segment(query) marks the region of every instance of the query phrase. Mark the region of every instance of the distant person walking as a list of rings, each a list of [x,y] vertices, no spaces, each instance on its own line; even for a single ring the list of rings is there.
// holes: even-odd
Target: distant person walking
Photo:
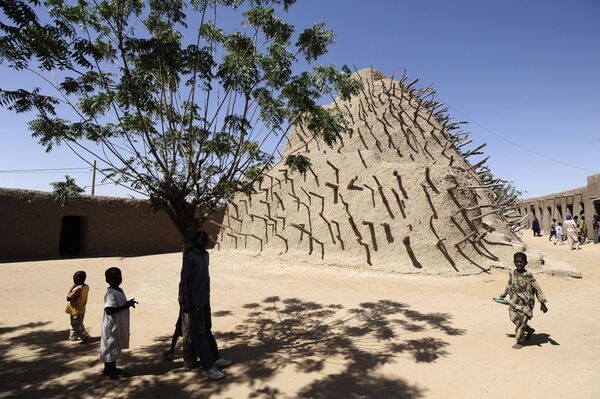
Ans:
[[[588,233],[587,229],[587,225],[585,221],[585,217],[583,214],[580,219],[579,226],[579,238],[580,244],[585,244],[587,241],[587,237]]]
[[[579,229],[577,223],[573,219],[571,215],[567,215],[564,223],[565,233],[570,246],[570,250],[580,249],[579,245],[578,232]]]
[[[69,339],[72,341],[81,340],[82,345],[90,341],[90,337],[84,326],[84,319],[89,290],[89,286],[85,284],[86,276],[85,271],[76,271],[73,276],[73,281],[74,283],[67,295],[67,299],[68,303],[65,312],[70,315],[70,324],[71,326]]]
[[[553,218],[551,223],[550,226],[550,232],[549,241],[551,241],[553,237],[556,237],[556,232],[557,222],[555,218]]]
[[[594,244],[598,244],[599,240],[600,221],[600,217],[598,215],[594,215],[592,224],[593,230],[593,240]]]
[[[537,218],[534,218],[533,222],[532,223],[532,229],[535,237],[536,236],[541,236],[541,233],[540,224]]]
[[[564,237],[564,232],[562,222],[558,222],[558,224],[556,228],[556,239],[554,243],[554,245],[563,245]]]

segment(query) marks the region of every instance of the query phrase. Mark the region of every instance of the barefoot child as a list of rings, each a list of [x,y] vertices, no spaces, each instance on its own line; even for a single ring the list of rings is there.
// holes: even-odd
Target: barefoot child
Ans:
[[[526,341],[528,341],[535,330],[528,325],[528,321],[532,318],[536,295],[541,304],[541,311],[545,314],[548,310],[546,303],[546,299],[533,275],[524,269],[527,264],[527,257],[525,253],[521,252],[514,253],[514,262],[516,269],[509,274],[509,280],[504,292],[500,297],[503,298],[508,294],[510,299],[509,314],[510,320],[515,324],[516,328],[515,332],[516,342],[513,347],[515,349],[521,349]]]
[[[67,298],[68,303],[66,307],[65,312],[70,315],[70,324],[71,326],[69,340],[73,341],[80,340],[83,345],[89,341],[90,337],[84,326],[84,319],[89,289],[88,285],[85,284],[86,276],[85,271],[76,271],[73,276],[73,285],[69,291]]]
[[[123,370],[116,367],[116,362],[120,356],[122,349],[127,349],[129,346],[129,307],[135,307],[137,303],[135,299],[127,300],[123,290],[119,287],[122,282],[122,277],[120,268],[112,267],[106,270],[105,275],[106,281],[109,285],[104,299],[105,305],[102,326],[102,332],[100,350],[100,356],[104,364],[104,368],[103,375],[113,379],[128,376]]]

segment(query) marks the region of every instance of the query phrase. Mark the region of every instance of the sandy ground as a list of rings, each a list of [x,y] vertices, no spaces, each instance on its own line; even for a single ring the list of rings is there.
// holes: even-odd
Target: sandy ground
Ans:
[[[162,360],[177,316],[176,293],[180,263],[178,254],[133,258],[106,258],[1,264],[0,355],[0,397],[145,397],[286,398],[364,397],[369,398],[600,398],[600,306],[600,245],[586,245],[579,252],[547,244],[546,237],[531,239],[527,233],[526,243],[544,253],[546,258],[571,262],[583,275],[583,280],[539,274],[537,278],[549,301],[549,312],[543,316],[537,307],[532,324],[537,330],[529,346],[519,351],[511,349],[513,328],[505,307],[490,300],[504,290],[507,271],[457,278],[407,276],[337,268],[325,269],[300,263],[266,264],[259,259],[214,252],[212,258],[213,324],[223,355],[236,363],[228,369],[226,380],[208,383],[197,371],[184,371],[180,357],[171,362]],[[87,328],[95,337],[99,334],[102,316],[103,272],[111,264],[123,269],[125,293],[141,302],[132,312],[131,347],[120,363],[134,375],[128,380],[111,381],[100,376],[99,343],[83,345],[66,341],[68,326],[64,297],[75,269],[86,269],[91,290],[86,319]]]

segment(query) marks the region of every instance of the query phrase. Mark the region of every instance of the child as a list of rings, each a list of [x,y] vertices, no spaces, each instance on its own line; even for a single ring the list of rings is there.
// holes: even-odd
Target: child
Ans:
[[[564,236],[563,225],[562,227],[562,222],[558,222],[558,224],[556,228],[556,239],[554,243],[554,245],[563,245]]]
[[[67,298],[68,303],[65,310],[70,316],[70,324],[71,326],[69,340],[74,341],[81,339],[82,344],[89,342],[90,337],[84,326],[84,319],[89,289],[88,285],[85,284],[86,276],[85,271],[76,271],[73,276],[73,285],[69,291]]]
[[[587,226],[584,215],[582,215],[579,222],[579,241],[582,245],[586,244],[588,235]]]
[[[515,332],[516,342],[513,346],[514,349],[521,349],[526,341],[528,341],[535,330],[528,325],[528,321],[532,318],[536,295],[541,303],[541,311],[545,314],[548,310],[546,303],[546,299],[533,275],[524,269],[527,264],[527,257],[525,253],[521,252],[514,253],[514,262],[516,269],[509,274],[509,280],[504,292],[500,297],[503,298],[508,294],[510,299],[509,314],[510,319],[516,326]]]
[[[550,226],[550,230],[549,241],[551,241],[553,237],[556,237],[556,232],[557,222],[555,218],[553,218]]]
[[[106,270],[105,275],[106,281],[109,285],[104,298],[105,305],[102,326],[102,330],[100,350],[100,356],[104,364],[103,376],[108,376],[112,379],[129,376],[123,370],[116,367],[116,363],[122,350],[129,348],[129,308],[134,307],[138,303],[135,299],[127,300],[123,290],[119,287],[122,282],[122,276],[120,268],[112,267]]]

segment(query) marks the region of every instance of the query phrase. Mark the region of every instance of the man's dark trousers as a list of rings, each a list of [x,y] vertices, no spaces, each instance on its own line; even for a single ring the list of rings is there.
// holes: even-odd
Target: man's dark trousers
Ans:
[[[195,307],[188,313],[182,312],[182,318],[184,341],[184,345],[191,345],[194,358],[199,357],[202,364],[202,369],[207,370],[213,366],[214,362],[220,358],[216,341],[212,333],[211,309],[209,305]],[[193,363],[193,359],[187,359],[189,363]]]

